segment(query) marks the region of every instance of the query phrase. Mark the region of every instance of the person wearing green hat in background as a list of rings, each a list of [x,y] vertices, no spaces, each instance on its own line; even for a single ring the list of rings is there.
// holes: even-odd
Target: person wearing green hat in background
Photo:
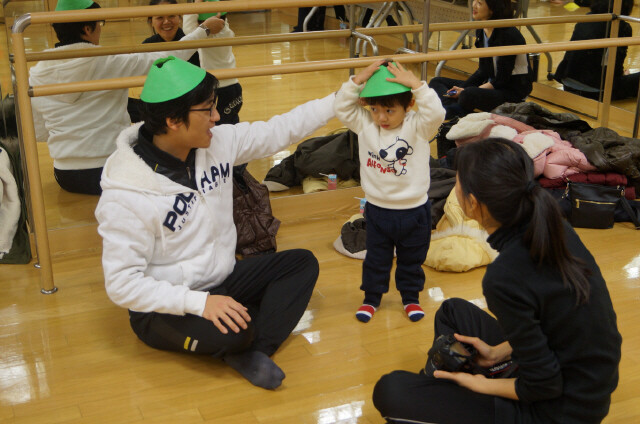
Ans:
[[[106,162],[102,179],[103,192],[96,209],[98,231],[103,239],[103,264],[106,291],[113,302],[129,309],[131,326],[140,339],[153,348],[219,357],[255,385],[268,389],[280,387],[285,374],[270,358],[294,329],[305,310],[318,277],[318,262],[311,252],[299,249],[257,256],[238,261],[235,256],[236,234],[232,214],[232,165],[274,154],[326,124],[333,116],[334,94],[308,102],[268,121],[216,126],[217,79],[206,71],[174,57],[157,60],[150,70],[141,95],[143,105],[141,112],[144,121],[122,131],[117,140],[117,149]]]
[[[379,306],[383,295],[388,291],[394,251],[397,255],[396,286],[400,292],[405,312],[411,321],[419,321],[425,315],[419,304],[419,294],[424,288],[425,276],[422,266],[429,248],[431,232],[431,209],[428,194],[430,183],[430,151],[429,142],[436,134],[445,117],[445,111],[435,91],[400,64],[380,60],[373,63],[343,84],[336,97],[335,114],[347,127],[358,135],[361,183],[367,202],[365,207],[366,231],[366,255],[364,260],[361,289],[365,294],[363,304],[356,313],[356,319],[368,323]],[[418,111],[411,110],[415,103]]]
[[[182,15],[156,15],[154,16],[148,17],[148,23],[152,30],[153,35],[147,38],[142,42],[143,44],[163,42],[179,41],[186,34],[180,26],[182,22]],[[177,0],[149,0],[149,6],[169,4],[178,4]],[[197,51],[190,57],[188,61],[196,66],[200,66],[199,55]]]
[[[106,158],[116,149],[114,141],[120,131],[131,124],[127,108],[128,89],[73,93],[33,98],[32,102],[37,141],[47,141],[50,154],[54,161],[54,175],[60,187],[67,191],[88,194],[100,194],[100,178]],[[155,59],[168,56],[170,52],[155,52],[75,58],[40,62],[30,69],[30,81],[31,86],[142,75],[146,73]],[[99,46],[104,21],[88,21],[86,22],[56,23],[53,27],[59,41],[53,51],[69,51]],[[221,19],[213,17],[181,40],[204,39],[208,33],[218,31],[225,24]],[[94,9],[101,6],[90,0],[58,0],[56,11]],[[176,56],[187,59],[196,51],[192,49],[173,52]]]
[[[220,116],[219,124],[235,124],[239,122],[239,112],[243,103],[242,92],[242,88],[237,78],[230,78],[228,79],[219,80],[219,87],[217,91],[218,99],[217,109]],[[216,69],[234,69],[236,66],[236,60],[231,46],[221,46],[217,47],[210,47],[198,49],[200,57],[200,66],[205,69],[211,70]],[[209,38],[230,38],[236,36],[229,26],[226,11],[219,14],[207,13],[198,15],[192,14],[184,16],[184,27],[187,32],[197,27],[198,24],[211,17],[216,16],[224,20],[224,26],[220,31],[210,33]],[[203,0],[194,0],[195,3],[203,2]],[[219,1],[217,0],[205,0],[208,1]]]
[[[182,15],[155,15],[148,18],[148,22],[152,29],[153,35],[145,39],[142,44],[177,41],[186,35],[180,26],[182,22]],[[127,107],[130,118],[133,123],[140,121],[139,107],[141,100],[138,98],[129,97]],[[169,4],[178,4],[177,0],[150,0],[149,6]],[[187,60],[196,66],[200,66],[199,55],[197,51]]]

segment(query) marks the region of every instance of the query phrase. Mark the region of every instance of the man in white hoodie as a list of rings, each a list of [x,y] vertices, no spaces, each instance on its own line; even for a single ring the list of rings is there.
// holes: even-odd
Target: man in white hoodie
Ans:
[[[100,194],[100,178],[106,158],[116,149],[114,141],[119,133],[132,124],[126,109],[128,89],[102,91],[82,92],[32,98],[32,102],[37,141],[48,141],[50,154],[54,160],[54,175],[60,186],[67,191],[88,194]],[[31,68],[29,81],[31,86],[142,75],[146,73],[155,59],[168,56],[170,52],[153,52],[42,61]],[[59,41],[53,51],[65,51],[98,47],[104,21],[90,21],[52,24]],[[225,22],[217,17],[211,17],[180,41],[202,39],[224,27]],[[55,10],[78,10],[100,8],[98,4],[90,0],[59,0]],[[174,52],[177,57],[188,59],[196,50],[192,49]]]
[[[296,249],[235,261],[236,232],[232,215],[232,165],[274,154],[326,124],[333,116],[334,93],[320,100],[313,100],[268,121],[217,126],[216,94],[217,78],[188,62],[171,57],[156,61],[150,70],[142,92],[141,122],[121,132],[117,141],[117,150],[106,162],[102,179],[103,192],[97,207],[98,230],[103,239],[103,263],[106,291],[113,302],[129,310],[131,326],[139,338],[150,347],[193,354],[205,354],[220,358],[255,385],[269,389],[280,387],[285,374],[270,358],[296,326],[308,303],[319,272],[318,262],[310,251]]]

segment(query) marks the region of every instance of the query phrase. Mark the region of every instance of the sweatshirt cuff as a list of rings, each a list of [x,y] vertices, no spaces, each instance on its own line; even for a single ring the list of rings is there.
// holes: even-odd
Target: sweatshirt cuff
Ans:
[[[429,88],[426,82],[425,81],[421,81],[421,85],[419,88],[410,90],[414,93],[414,94],[418,92],[426,90]]]
[[[202,316],[205,308],[207,298],[209,294],[207,292],[195,291],[188,291],[185,295],[184,312],[199,316]]]
[[[351,75],[353,76],[350,76],[347,82],[347,85],[351,86],[349,88],[355,91],[361,92],[365,85],[365,83],[359,85],[354,82],[355,75]]]

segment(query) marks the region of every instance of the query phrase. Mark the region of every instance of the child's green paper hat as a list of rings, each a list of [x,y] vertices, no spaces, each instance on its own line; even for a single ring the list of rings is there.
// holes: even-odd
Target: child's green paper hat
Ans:
[[[364,88],[360,93],[360,97],[375,97],[384,96],[402,93],[411,90],[411,88],[399,83],[387,81],[386,78],[395,78],[395,76],[388,70],[386,66],[381,65],[377,71],[372,75],[366,83]]]
[[[80,10],[89,8],[94,2],[91,0],[59,0],[56,6],[55,11],[79,10]]]
[[[183,60],[172,56],[165,58],[157,59],[152,65],[149,71],[140,97],[142,101],[149,103],[159,103],[171,100],[179,97],[189,92],[202,82],[206,74],[205,70]]]
[[[216,13],[204,13],[198,15],[198,19],[199,21],[203,21],[209,18],[210,17],[215,16],[218,14]],[[221,16],[224,16],[227,12],[219,12],[220,17]],[[219,1],[217,0],[204,0],[208,2],[213,1]]]

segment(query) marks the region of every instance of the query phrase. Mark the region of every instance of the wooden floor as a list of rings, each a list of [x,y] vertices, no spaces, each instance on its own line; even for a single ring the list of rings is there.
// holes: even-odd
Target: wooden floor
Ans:
[[[433,334],[432,317],[444,298],[461,297],[484,305],[480,284],[484,268],[461,274],[437,272],[425,267],[427,283],[421,299],[427,318],[412,324],[403,313],[398,293],[391,289],[371,323],[363,324],[355,320],[353,313],[363,298],[359,288],[362,262],[340,255],[331,247],[343,223],[357,211],[361,188],[295,196],[296,189],[272,197],[273,214],[283,222],[278,235],[278,249],[308,248],[319,258],[321,273],[308,308],[297,329],[273,357],[288,376],[277,391],[260,390],[214,359],[155,351],[139,342],[130,329],[126,311],[111,303],[105,293],[100,257],[101,245],[95,229],[95,197],[65,193],[55,183],[46,145],[39,145],[40,158],[57,293],[49,296],[40,295],[38,270],[32,265],[0,265],[0,422],[7,423],[270,423],[370,423],[383,423],[371,402],[372,387],[381,375],[396,369],[418,370],[423,367]],[[640,423],[640,307],[640,235],[626,222],[608,230],[578,230],[579,234],[600,265],[609,286],[623,338],[621,376],[606,423]],[[242,80],[246,102],[240,115],[243,120],[259,120],[287,110],[301,102],[335,91],[346,77],[346,70],[290,76],[278,76]],[[347,56],[339,42],[320,41],[235,49],[239,66]],[[290,31],[293,15],[273,12],[231,15],[231,25],[238,34]],[[145,22],[107,23],[105,45],[119,37],[137,42],[149,35]],[[250,165],[250,170],[259,180],[274,163],[293,152],[294,148]],[[45,28],[30,42],[40,46],[47,41]],[[317,135],[341,126],[335,119]],[[540,3],[535,6],[550,8],[550,4]]]

